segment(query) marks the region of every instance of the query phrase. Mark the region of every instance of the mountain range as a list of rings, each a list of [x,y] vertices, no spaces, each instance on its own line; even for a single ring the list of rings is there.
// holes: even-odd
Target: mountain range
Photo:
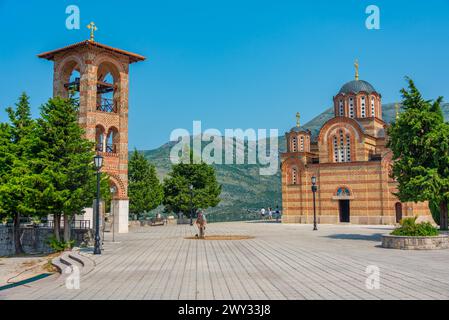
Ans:
[[[231,164],[233,165],[214,165],[217,175],[217,180],[222,186],[221,203],[215,208],[207,210],[216,217],[216,220],[238,220],[244,215],[253,214],[261,208],[282,206],[281,197],[281,177],[280,172],[273,176],[260,176],[259,171],[261,166],[256,164],[252,165],[247,164],[241,165]],[[150,162],[156,166],[158,174],[161,180],[168,174],[171,168],[170,157],[170,151],[174,143],[170,142],[156,149],[147,151],[141,151]],[[323,124],[334,116],[334,108],[329,108],[306,124],[303,127],[310,130],[314,136],[318,133]],[[383,118],[385,122],[390,123],[395,117],[396,112],[394,103],[383,105]],[[284,135],[278,138],[279,144],[279,152],[284,152],[286,148],[286,140]],[[444,104],[442,107],[446,120],[449,121],[449,104]],[[246,145],[245,142],[239,141],[240,147]]]

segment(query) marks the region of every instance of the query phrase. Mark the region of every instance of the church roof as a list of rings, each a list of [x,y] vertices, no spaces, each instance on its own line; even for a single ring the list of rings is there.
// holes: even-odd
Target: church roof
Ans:
[[[366,92],[370,94],[371,93],[377,92],[375,89],[369,82],[361,80],[353,80],[353,81],[346,83],[341,89],[339,93],[347,94],[352,93],[356,94],[360,92]]]
[[[292,132],[310,132],[310,130],[303,127],[300,127],[296,126],[294,127],[289,131]]]
[[[146,59],[144,56],[116,48],[109,46],[94,41],[86,40],[81,42],[80,42],[58,49],[43,53],[38,55],[39,58],[50,60],[54,60],[55,55],[75,48],[82,47],[95,47],[103,49],[117,53],[123,55],[128,56],[131,64],[136,62],[143,61]]]

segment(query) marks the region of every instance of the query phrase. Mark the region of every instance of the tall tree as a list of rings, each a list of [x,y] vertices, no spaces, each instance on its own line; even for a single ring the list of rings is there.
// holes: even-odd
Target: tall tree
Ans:
[[[130,209],[131,213],[139,215],[157,208],[162,203],[163,197],[163,188],[157,176],[155,166],[149,163],[143,154],[135,150],[130,159],[129,164],[129,187]]]
[[[13,235],[15,251],[16,255],[24,252],[20,240],[20,225],[21,217],[35,214],[36,210],[32,204],[36,196],[36,191],[33,186],[34,176],[31,166],[32,161],[35,156],[35,142],[37,138],[35,131],[36,123],[31,117],[29,98],[24,92],[15,106],[15,108],[6,108],[9,118],[9,124],[1,124],[0,133],[0,163],[2,168],[0,170],[0,209],[4,216],[7,216],[13,220]]]
[[[211,207],[215,207],[220,203],[221,185],[217,182],[215,169],[212,166],[205,163],[196,164],[192,162],[193,156],[191,153],[190,159],[190,163],[182,163],[174,165],[168,176],[164,181],[164,204],[167,211],[178,213],[189,213],[191,209],[191,197],[193,193],[193,199],[192,204],[194,213],[199,209],[206,209]],[[191,195],[190,185],[194,187]]]
[[[63,99],[56,96],[41,107],[41,117],[38,121],[37,131],[40,145],[36,170],[42,174],[39,183],[41,194],[39,201],[39,209],[45,212],[53,214],[54,218],[55,234],[56,239],[60,242],[60,224],[61,216],[64,215],[64,241],[68,242],[70,238],[70,220],[75,215],[81,213],[83,209],[92,205],[95,194],[95,171],[93,163],[93,143],[83,137],[85,131],[78,125],[78,107],[73,99]]]
[[[441,97],[434,101],[424,100],[421,94],[412,80],[408,78],[409,90],[402,89],[404,111],[392,125],[389,130],[389,141],[388,146],[393,152],[393,168],[392,173],[398,182],[398,191],[397,195],[402,202],[411,201],[417,202],[428,201],[438,204],[440,212],[440,227],[443,231],[448,229],[449,176],[449,125],[445,123],[440,105],[442,101]]]

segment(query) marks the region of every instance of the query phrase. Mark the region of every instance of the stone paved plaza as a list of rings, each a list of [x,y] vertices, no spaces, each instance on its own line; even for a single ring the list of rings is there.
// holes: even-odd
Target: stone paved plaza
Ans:
[[[188,299],[261,299],[265,300],[312,299],[449,299],[449,250],[437,251],[402,251],[379,248],[380,236],[390,232],[392,228],[380,226],[321,225],[319,231],[313,233],[311,225],[291,225],[255,222],[249,222],[209,224],[207,231],[209,235],[253,235],[255,239],[236,241],[201,241],[184,239],[195,234],[196,230],[189,226],[146,227],[132,230],[129,234],[116,236],[116,243],[111,243],[111,234],[107,235],[103,255],[95,257],[88,253],[83,253],[94,261],[95,267],[86,274],[81,274],[81,290],[67,290],[62,277],[56,275],[36,283],[0,292],[0,299]],[[366,288],[366,267],[374,265],[380,269],[380,290],[370,290]]]

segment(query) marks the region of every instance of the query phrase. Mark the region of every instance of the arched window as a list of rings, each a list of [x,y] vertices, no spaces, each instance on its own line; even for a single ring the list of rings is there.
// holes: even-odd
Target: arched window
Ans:
[[[354,100],[351,96],[351,98],[349,98],[349,116],[350,118],[354,118],[355,114],[354,113]]]
[[[292,152],[297,152],[297,137],[293,137],[292,140]]]
[[[373,97],[371,97],[371,116],[373,117],[377,116],[375,114],[375,98]]]
[[[347,135],[346,138],[346,162],[351,162],[351,146],[350,135]]]
[[[361,97],[361,117],[364,118],[366,117],[366,102],[365,97]]]
[[[297,185],[298,183],[297,168],[295,167],[293,167],[291,171],[291,184],[293,185]]]
[[[340,100],[339,103],[339,116],[342,116],[340,117],[344,116],[344,104],[343,100]]]
[[[343,130],[339,130],[339,136],[334,136],[332,140],[333,142],[333,156],[334,162],[338,163],[345,162],[351,162],[352,158],[351,138],[349,134],[345,134]]]
[[[96,141],[95,150],[98,152],[103,152],[105,151],[104,147],[105,141],[105,130],[101,125],[97,125],[99,126],[96,126]]]
[[[117,153],[118,137],[118,130],[115,128],[111,128],[109,131],[107,138],[106,147],[106,152],[109,153]]]
[[[335,135],[333,139],[334,155],[334,162],[339,162],[339,156],[338,145],[338,141],[336,136]]]
[[[300,151],[303,152],[304,152],[304,136],[301,136],[300,139]]]

